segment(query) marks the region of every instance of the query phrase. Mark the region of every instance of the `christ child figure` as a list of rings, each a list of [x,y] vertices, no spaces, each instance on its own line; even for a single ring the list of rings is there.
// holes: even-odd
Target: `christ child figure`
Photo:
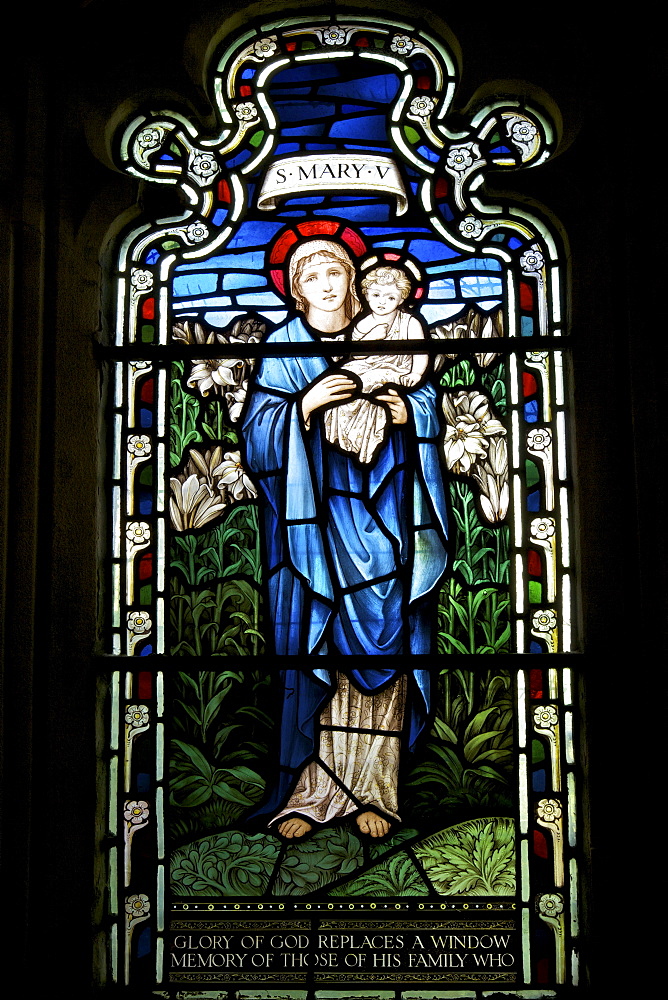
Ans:
[[[398,388],[416,386],[424,377],[428,363],[427,354],[371,354],[352,357],[340,366],[342,373],[356,375],[361,385],[361,393],[351,400],[332,407],[325,412],[323,419],[326,438],[345,451],[354,454],[362,464],[371,463],[384,440],[388,423],[388,407],[391,414],[400,400]],[[400,307],[411,291],[411,283],[403,271],[395,267],[383,266],[373,270],[362,280],[362,292],[371,310],[352,329],[352,341],[424,339],[425,335],[419,320]]]

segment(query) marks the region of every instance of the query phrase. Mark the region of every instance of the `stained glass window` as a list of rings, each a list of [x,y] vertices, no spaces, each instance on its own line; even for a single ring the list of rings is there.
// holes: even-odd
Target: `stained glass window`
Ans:
[[[183,201],[179,214],[134,222],[119,237],[115,271],[116,341],[108,350],[112,404],[109,651],[119,658],[112,685],[109,801],[110,967],[117,981],[176,990],[215,988],[238,997],[484,997],[496,988],[516,997],[554,996],[578,983],[578,838],[571,653],[576,651],[570,500],[564,242],[546,211],[485,192],[486,172],[538,166],[556,150],[557,130],[546,108],[509,93],[452,118],[459,69],[448,43],[405,21],[307,15],[255,24],[214,52],[209,75],[219,126],[210,131],[165,108],[136,115],[118,131],[116,153],[121,168],[149,184],[170,185]],[[361,655],[385,656],[368,667]]]

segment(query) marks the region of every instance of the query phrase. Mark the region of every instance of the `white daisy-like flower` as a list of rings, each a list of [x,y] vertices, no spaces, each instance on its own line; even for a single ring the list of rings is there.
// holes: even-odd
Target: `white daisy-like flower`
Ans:
[[[533,519],[530,526],[530,530],[532,538],[545,540],[551,537],[555,534],[555,523],[553,518],[545,516]]]
[[[425,119],[429,117],[434,109],[435,103],[433,99],[427,96],[418,96],[412,99],[410,107],[410,113],[411,115]]]
[[[530,450],[537,451],[544,451],[551,445],[551,434],[548,428],[534,428],[527,434],[527,446]]]
[[[562,817],[562,809],[560,804],[557,800],[551,799],[541,799],[537,806],[537,817],[544,822],[553,822]]]
[[[124,803],[124,819],[132,825],[137,825],[148,819],[150,810],[147,802],[142,800],[129,800]]]
[[[408,55],[414,47],[414,43],[409,36],[403,34],[399,34],[394,36],[391,42],[390,47],[392,51],[398,54]]]
[[[162,140],[163,136],[162,130],[155,128],[146,128],[138,135],[137,140],[138,143],[143,149],[148,150],[156,148],[159,146]]]
[[[324,44],[331,46],[336,46],[345,44],[346,38],[346,33],[337,26],[333,25],[323,31],[322,36]]]
[[[526,354],[527,360],[540,363],[544,361],[548,356],[548,351],[533,351]]]
[[[455,146],[451,148],[448,154],[446,162],[448,167],[458,172],[462,172],[468,169],[473,164],[473,158],[471,150],[469,146],[463,145],[461,146]]]
[[[186,229],[186,235],[189,242],[198,243],[205,241],[209,235],[209,231],[207,226],[201,222],[199,223],[193,223]]]
[[[510,130],[511,138],[521,144],[527,144],[533,141],[537,133],[537,127],[532,123],[523,119],[515,119],[512,124]]]
[[[130,542],[139,545],[150,542],[150,528],[149,524],[145,522],[136,521],[128,524],[126,528],[126,536]]]
[[[125,911],[133,918],[147,915],[150,911],[150,905],[148,896],[142,893],[138,893],[127,897],[125,904]]]
[[[137,268],[132,268],[131,273],[131,283],[134,288],[141,292],[150,290],[153,286],[153,275],[150,271]]]
[[[218,172],[218,165],[214,156],[210,153],[199,153],[193,157],[191,165],[192,172],[201,177],[206,178],[213,176]]]
[[[239,450],[225,453],[223,462],[214,471],[213,475],[219,475],[218,488],[222,490],[224,488],[236,501],[257,496],[257,491],[242,464]]]
[[[130,454],[137,457],[148,457],[151,453],[151,439],[146,435],[135,435],[130,436],[127,445],[127,449]]]
[[[151,366],[151,362],[144,360],[135,360],[131,361],[132,367],[136,370],[143,370],[148,368]]]
[[[520,259],[520,265],[525,272],[533,272],[541,270],[544,264],[544,257],[540,252],[534,249],[532,249],[525,252]]]
[[[459,222],[459,230],[463,235],[472,239],[479,239],[483,232],[483,223],[478,219],[472,216],[469,216]]]
[[[144,612],[137,611],[133,612],[129,612],[127,616],[127,629],[137,635],[149,633],[152,627],[152,622],[150,616]]]
[[[125,718],[125,722],[133,728],[143,727],[149,722],[149,711],[147,706],[143,705],[128,705],[126,711]]]
[[[545,916],[556,917],[562,913],[564,908],[563,898],[559,894],[553,893],[546,893],[539,897],[538,902],[539,912]]]
[[[556,725],[558,721],[558,717],[556,709],[551,705],[545,705],[543,706],[536,706],[534,710],[534,722],[537,728],[551,728]]]
[[[256,57],[265,59],[271,57],[276,52],[277,48],[276,42],[270,37],[265,37],[255,42],[253,47],[254,53]]]
[[[251,121],[257,118],[258,114],[256,106],[251,102],[244,102],[234,106],[236,117],[241,121]]]
[[[545,633],[549,632],[557,626],[557,619],[555,613],[548,609],[535,611],[532,617],[532,628],[537,632]]]

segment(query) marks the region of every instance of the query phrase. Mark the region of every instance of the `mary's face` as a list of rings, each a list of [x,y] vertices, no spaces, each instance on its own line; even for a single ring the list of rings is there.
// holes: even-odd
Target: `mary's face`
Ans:
[[[327,312],[335,312],[343,307],[349,288],[349,277],[343,265],[334,260],[321,254],[317,254],[307,260],[299,279],[299,289],[304,299],[311,307]]]

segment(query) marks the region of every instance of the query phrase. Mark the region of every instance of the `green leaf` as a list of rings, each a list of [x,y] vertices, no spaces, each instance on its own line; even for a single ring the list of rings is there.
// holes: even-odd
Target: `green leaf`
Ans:
[[[468,762],[473,762],[476,756],[477,751],[484,743],[498,735],[503,735],[501,731],[493,731],[480,734],[467,742],[464,747],[464,756]]]
[[[210,781],[214,770],[204,756],[197,748],[190,744],[185,743],[177,739],[171,740],[192,762],[200,773]]]

